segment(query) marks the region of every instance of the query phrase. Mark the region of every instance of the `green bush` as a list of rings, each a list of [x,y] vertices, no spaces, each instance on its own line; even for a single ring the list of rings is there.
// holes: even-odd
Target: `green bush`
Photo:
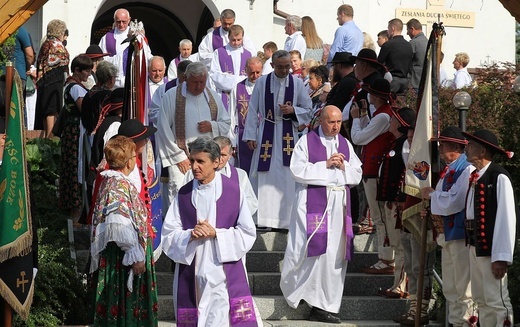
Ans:
[[[76,272],[75,263],[70,256],[70,246],[67,233],[67,215],[59,208],[55,181],[58,176],[58,168],[60,160],[60,149],[58,141],[46,139],[34,139],[28,142],[26,149],[28,162],[30,166],[31,194],[33,204],[32,213],[33,222],[38,228],[39,245],[38,250],[39,268],[35,283],[35,294],[29,318],[25,323],[18,316],[15,320],[15,326],[56,326],[62,324],[86,324],[87,300],[87,288],[85,282],[85,276]]]

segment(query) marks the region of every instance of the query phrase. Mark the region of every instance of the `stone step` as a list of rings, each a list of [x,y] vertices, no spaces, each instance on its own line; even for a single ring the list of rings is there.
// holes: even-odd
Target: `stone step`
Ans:
[[[266,327],[396,327],[401,325],[392,321],[378,320],[370,321],[372,320],[345,320],[338,324],[329,324],[318,322],[313,322],[305,320],[263,320],[263,326]],[[173,321],[159,321],[158,327],[177,327],[176,323]],[[435,322],[434,321],[424,327],[439,327],[443,325]]]
[[[345,284],[343,295],[348,296],[374,296],[380,288],[383,289],[389,288],[393,283],[393,275],[368,275],[361,273],[346,273]],[[273,273],[264,272],[260,273],[248,273],[249,282],[252,294],[260,296],[271,295],[282,295],[280,287],[280,273]]]
[[[282,268],[284,255],[285,251],[249,251],[247,255],[246,265],[248,272],[280,272]],[[361,268],[369,266],[377,262],[379,256],[374,252],[355,252],[353,259],[348,265],[348,271],[353,272],[359,272]]]
[[[379,289],[385,289],[390,287],[393,282],[393,276],[389,275],[368,275],[361,273],[347,273],[345,281],[344,296],[371,296],[375,295]],[[280,273],[249,273],[248,278],[251,291],[252,294],[261,296],[272,295],[282,295],[280,287]],[[173,295],[173,273],[163,272],[156,272],[157,290],[159,295]]]
[[[287,243],[287,234],[283,233],[275,232],[267,232],[257,231],[257,238],[251,250],[252,251],[285,251]],[[364,234],[362,235],[356,235],[353,242],[354,246],[354,251],[361,252],[377,252],[377,239],[376,234]]]
[[[342,320],[391,320],[394,316],[405,313],[407,308],[406,300],[395,300],[374,296],[357,297],[349,296],[343,297],[339,315]],[[295,309],[289,307],[283,296],[254,296],[255,301],[263,320],[307,320],[311,308],[304,304]],[[159,309],[158,314],[160,320],[174,320],[173,296],[169,295],[159,295]]]

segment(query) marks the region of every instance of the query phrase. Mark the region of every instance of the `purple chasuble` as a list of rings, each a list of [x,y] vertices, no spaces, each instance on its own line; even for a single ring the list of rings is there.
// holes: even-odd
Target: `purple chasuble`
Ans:
[[[233,61],[231,55],[227,53],[226,47],[222,47],[217,49],[218,53],[220,67],[222,72],[225,73],[234,74],[234,68]],[[245,70],[246,61],[251,57],[251,53],[244,48],[241,54],[240,71],[240,75],[246,75]],[[221,95],[222,97],[222,101],[227,111],[229,112],[229,94],[223,91]]]
[[[274,95],[271,91],[271,81],[273,73],[267,74],[266,82],[266,86],[264,102],[265,106],[264,111],[264,125],[262,138],[262,142],[260,146],[259,156],[258,171],[269,171],[274,143],[274,133],[276,121],[277,118],[274,116],[275,98],[278,99],[278,95]],[[282,130],[283,130],[281,138],[287,143],[285,148],[281,149],[283,158],[283,165],[288,167],[290,164],[291,155],[294,148],[294,139],[292,121],[289,115],[283,115],[281,122],[283,125]],[[289,85],[285,88],[284,103],[285,104],[289,102],[293,105],[294,91],[294,77],[289,74]]]
[[[222,37],[220,35],[220,31],[221,27],[217,27],[219,28],[214,29],[212,33],[212,44],[213,50],[219,49],[220,48],[224,46]]]
[[[241,259],[237,261],[223,263],[223,268],[228,281],[227,285],[230,308],[230,326],[257,327],[257,322],[252,299],[243,263]],[[195,257],[190,265],[179,264],[177,304],[177,323],[179,327],[197,327],[198,317],[195,278]],[[217,217],[215,228],[229,228],[236,227],[240,210],[239,206],[240,200],[240,189],[238,181],[238,175],[236,171],[237,181],[222,175],[222,193],[216,204],[217,208],[216,213]],[[179,190],[178,197],[180,218],[184,229],[193,229],[197,222],[197,216],[196,209],[191,202],[193,186],[193,179]]]
[[[107,52],[112,56],[116,55],[116,41],[114,33],[114,29],[113,29],[106,33],[105,41],[106,47]]]
[[[237,125],[235,130],[238,135],[237,154],[238,162],[237,166],[243,169],[249,174],[253,154],[253,150],[249,149],[246,142],[242,141],[243,133],[244,133],[245,121],[247,115],[249,102],[251,95],[247,93],[246,86],[246,79],[237,84],[236,93],[237,96],[236,101]]]
[[[327,186],[307,185],[307,206],[306,211],[307,215],[306,219],[307,223],[307,237],[309,241],[307,257],[317,256],[326,253],[328,233],[329,218],[326,212],[327,204]],[[327,149],[322,143],[320,138],[318,128],[307,134],[307,144],[309,156],[309,162],[314,163],[327,160]],[[351,260],[353,248],[352,243],[354,235],[352,228],[352,222],[350,202],[350,189],[346,184],[345,187],[347,201],[344,226],[346,237],[346,243],[345,260]],[[350,158],[350,154],[347,142],[343,137],[338,136],[339,147],[338,152],[344,154],[347,162]]]

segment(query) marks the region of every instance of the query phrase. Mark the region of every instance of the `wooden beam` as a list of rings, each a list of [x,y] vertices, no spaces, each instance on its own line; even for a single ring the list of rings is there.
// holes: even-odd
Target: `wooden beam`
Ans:
[[[49,0],[0,0],[0,45],[11,35],[17,31],[19,27],[25,23],[32,15],[42,7]]]

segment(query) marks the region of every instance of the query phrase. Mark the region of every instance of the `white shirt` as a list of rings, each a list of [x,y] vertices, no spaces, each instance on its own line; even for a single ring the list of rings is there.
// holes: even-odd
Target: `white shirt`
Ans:
[[[459,89],[465,87],[471,86],[472,82],[472,79],[467,69],[468,68],[462,68],[455,72],[453,81],[452,88],[457,89]]]
[[[305,56],[306,51],[307,47],[306,42],[303,36],[301,31],[297,31],[291,35],[287,37],[284,47],[284,50],[289,52],[293,50],[297,50],[301,53],[301,58],[304,58]]]

